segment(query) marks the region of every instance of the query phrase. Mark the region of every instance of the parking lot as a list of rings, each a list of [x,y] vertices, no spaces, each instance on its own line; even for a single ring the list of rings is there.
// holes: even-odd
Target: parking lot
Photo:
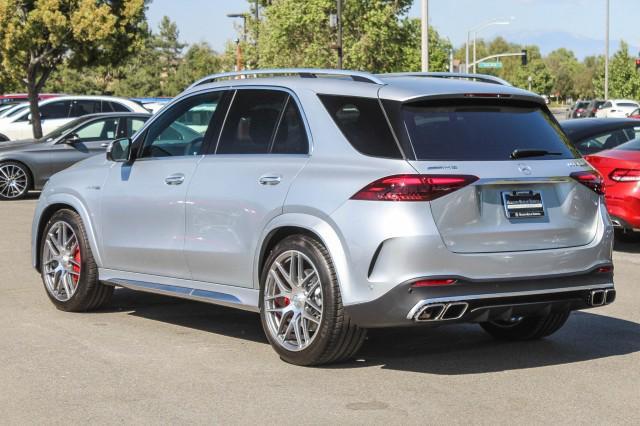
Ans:
[[[107,310],[88,314],[73,314],[57,311],[47,298],[38,275],[30,266],[30,228],[35,198],[25,201],[0,203],[0,314],[0,422],[4,424],[61,423],[295,423],[417,424],[470,423],[638,424],[640,404],[640,244],[618,245],[614,254],[618,300],[611,306],[573,314],[566,326],[552,337],[537,342],[498,343],[474,325],[372,332],[356,361],[322,368],[298,368],[280,361],[263,336],[257,315],[215,306],[118,289]]]

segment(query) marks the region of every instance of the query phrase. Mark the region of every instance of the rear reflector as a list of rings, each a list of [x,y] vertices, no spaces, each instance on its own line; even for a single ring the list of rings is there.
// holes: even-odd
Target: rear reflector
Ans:
[[[608,176],[613,180],[619,182],[640,182],[640,170],[634,169],[616,169]]]
[[[417,281],[411,285],[413,286],[411,287],[419,287],[442,286],[454,284],[458,281],[455,279],[431,279],[429,280],[423,280]]]
[[[478,180],[478,177],[469,175],[395,175],[380,179],[368,185],[351,197],[354,200],[385,201],[430,201],[438,198],[455,191]]]
[[[613,271],[613,265],[606,265],[608,266],[603,266],[598,268],[597,271],[599,273],[609,273]]]
[[[604,195],[604,189],[603,180],[600,174],[595,171],[582,171],[580,172],[575,172],[570,175],[575,180],[589,188],[598,194]]]

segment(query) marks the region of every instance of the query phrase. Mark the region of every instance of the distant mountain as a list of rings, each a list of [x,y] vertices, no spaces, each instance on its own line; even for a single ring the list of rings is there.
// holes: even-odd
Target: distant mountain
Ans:
[[[539,46],[543,55],[545,55],[556,49],[563,47],[573,51],[577,58],[580,60],[587,56],[604,54],[604,50],[605,44],[604,39],[592,38],[576,35],[568,32],[554,31],[547,32],[537,31],[525,31],[515,32],[500,33],[506,40],[520,44],[533,44]],[[620,40],[610,40],[610,51],[612,55],[619,48]],[[638,53],[638,47],[631,45],[630,52],[633,56]],[[625,41],[629,43],[630,39]]]

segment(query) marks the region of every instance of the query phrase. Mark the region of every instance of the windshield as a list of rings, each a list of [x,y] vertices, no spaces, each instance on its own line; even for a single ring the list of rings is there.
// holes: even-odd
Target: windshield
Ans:
[[[630,141],[617,146],[617,147],[613,148],[613,150],[634,151],[640,151],[640,138],[636,139],[634,139]]]
[[[42,142],[46,142],[51,141],[60,137],[69,132],[82,123],[86,121],[86,117],[83,117],[76,119],[65,125],[60,127],[49,133],[43,136],[40,140]]]
[[[577,154],[551,117],[536,105],[525,104],[485,103],[466,103],[454,101],[448,105],[429,103],[404,105],[403,110],[403,118],[418,160],[474,161],[491,161],[510,160],[513,151],[539,151],[543,154],[529,157],[532,160],[565,159],[576,158]]]
[[[29,106],[25,102],[24,104],[20,104],[16,105],[9,109],[3,112],[0,116],[3,117],[11,117],[19,113]]]

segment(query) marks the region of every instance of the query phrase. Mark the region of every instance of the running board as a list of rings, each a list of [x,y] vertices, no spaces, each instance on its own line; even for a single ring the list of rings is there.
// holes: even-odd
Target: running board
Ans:
[[[257,296],[255,305],[248,301],[246,296],[244,301],[240,299],[237,295],[231,294],[231,291],[236,290],[240,292],[258,292],[252,289],[238,288],[227,286],[216,285],[216,287],[229,287],[230,291],[229,293],[165,284],[128,279],[116,278],[105,279],[103,283],[122,287],[138,291],[169,296],[240,309],[253,312],[260,312],[257,303]]]

